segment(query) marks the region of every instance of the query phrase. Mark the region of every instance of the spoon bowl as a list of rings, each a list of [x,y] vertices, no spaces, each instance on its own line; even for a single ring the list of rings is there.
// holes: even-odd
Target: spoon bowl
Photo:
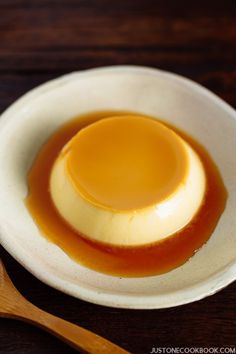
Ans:
[[[75,349],[77,349],[84,353],[97,354],[127,354],[129,353],[125,350],[107,340],[89,331],[48,313],[36,307],[23,297],[14,286],[6,271],[6,270],[0,258],[0,317],[11,318],[25,321],[37,326],[49,332],[62,340]]]

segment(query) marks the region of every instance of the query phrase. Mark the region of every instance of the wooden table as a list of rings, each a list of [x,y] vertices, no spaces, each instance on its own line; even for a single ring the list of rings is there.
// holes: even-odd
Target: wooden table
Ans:
[[[30,89],[47,80],[72,71],[99,66],[117,64],[134,64],[152,66],[184,75],[202,84],[236,107],[236,1],[195,1],[173,0],[157,1],[145,0],[141,1],[77,0],[0,0],[0,111],[2,111],[17,98]],[[85,327],[113,341],[136,354],[150,353],[153,347],[215,347],[236,345],[236,283],[232,284],[218,294],[192,304],[164,310],[127,310],[107,308],[87,303],[65,295],[41,283],[19,265],[19,264],[1,248],[1,255],[14,282],[20,291],[32,302],[45,310]],[[51,336],[29,325],[11,320],[0,319],[0,353],[29,354],[48,353],[67,354],[76,352]]]

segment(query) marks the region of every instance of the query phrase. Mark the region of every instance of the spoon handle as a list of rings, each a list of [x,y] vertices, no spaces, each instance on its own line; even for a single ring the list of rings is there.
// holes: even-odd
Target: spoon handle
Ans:
[[[120,347],[100,336],[95,334],[88,330],[62,319],[48,313],[40,309],[26,300],[23,296],[20,296],[20,301],[16,301],[14,305],[14,310],[5,317],[9,317],[19,319],[28,322],[37,326],[49,332],[62,340],[75,349],[79,349],[82,353],[97,354],[128,354],[130,353]]]

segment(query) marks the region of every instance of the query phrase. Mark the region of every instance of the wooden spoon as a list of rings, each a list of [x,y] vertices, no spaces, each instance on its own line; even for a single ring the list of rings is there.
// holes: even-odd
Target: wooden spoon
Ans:
[[[0,317],[12,318],[25,321],[37,326],[49,332],[67,343],[74,348],[79,350],[84,353],[99,354],[130,354],[127,351],[107,340],[85,329],[48,313],[38,308],[25,299],[14,286],[7,273],[0,258]]]

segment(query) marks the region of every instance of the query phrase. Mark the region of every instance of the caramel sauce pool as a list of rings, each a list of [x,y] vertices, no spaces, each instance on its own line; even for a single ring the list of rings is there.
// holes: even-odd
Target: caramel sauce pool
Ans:
[[[204,148],[192,138],[170,125],[165,123],[186,140],[198,154],[203,162],[207,178],[207,189],[204,202],[194,219],[183,229],[166,239],[150,245],[135,247],[119,247],[102,244],[87,239],[75,231],[61,218],[52,202],[49,191],[49,181],[51,169],[55,159],[65,144],[82,128],[102,118],[118,115],[127,114],[127,112],[97,112],[75,118],[61,127],[52,135],[39,152],[28,174],[28,181],[29,193],[26,199],[26,204],[32,216],[42,233],[50,241],[56,244],[69,256],[81,264],[96,271],[108,274],[125,277],[137,277],[154,275],[167,272],[183,264],[210,238],[225,207],[227,198],[227,193],[219,172],[214,163]]]

